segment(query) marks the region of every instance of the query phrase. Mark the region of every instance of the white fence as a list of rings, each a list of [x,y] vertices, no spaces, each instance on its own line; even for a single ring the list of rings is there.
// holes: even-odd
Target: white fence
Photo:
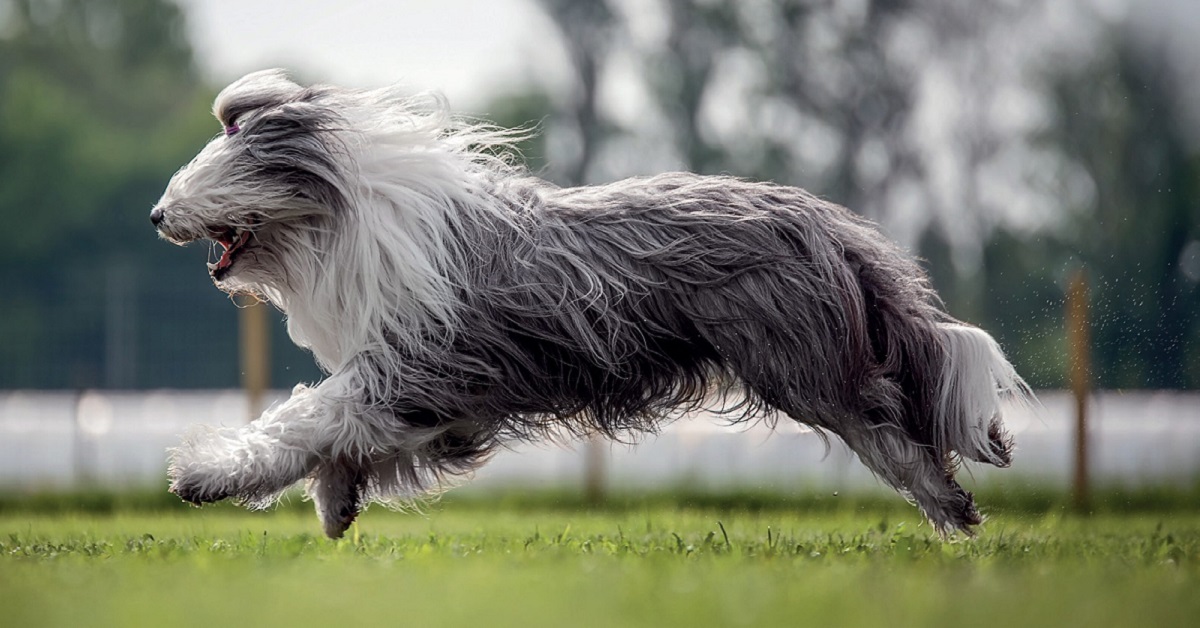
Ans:
[[[165,452],[192,423],[235,425],[247,419],[246,400],[240,391],[60,392],[0,391],[0,489],[27,490],[88,486],[137,487],[164,486]],[[836,441],[827,452],[819,437],[784,420],[775,431],[762,425],[729,427],[708,416],[684,418],[634,447],[616,445],[606,448],[606,481],[613,487],[661,488],[665,487],[807,489],[836,490],[878,487],[876,480]],[[1142,392],[1096,394],[1091,403],[1091,475],[1097,484],[1137,485],[1193,482],[1200,478],[1200,393]],[[1056,390],[1041,393],[1041,409],[1012,408],[1007,421],[1017,440],[1016,464],[1008,471],[973,465],[965,484],[1024,482],[1065,486],[1069,480],[1073,452],[1072,405],[1069,395]],[[539,443],[501,452],[474,480],[476,486],[565,486],[581,484],[584,462],[583,445],[568,448]]]

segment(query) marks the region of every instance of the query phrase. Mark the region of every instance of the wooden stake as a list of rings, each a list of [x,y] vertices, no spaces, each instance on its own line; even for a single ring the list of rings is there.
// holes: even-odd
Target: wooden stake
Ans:
[[[1088,308],[1088,288],[1085,273],[1081,268],[1073,273],[1068,287],[1066,309],[1066,321],[1070,355],[1070,382],[1074,398],[1076,419],[1074,474],[1073,479],[1073,505],[1079,512],[1086,512],[1089,505],[1087,414],[1091,384],[1090,379],[1090,326]]]
[[[605,477],[605,451],[606,441],[598,435],[592,435],[584,445],[584,495],[588,504],[596,505],[603,501],[606,486]]]
[[[239,311],[240,343],[240,360],[243,387],[246,395],[249,420],[254,420],[262,410],[264,398],[269,385],[269,333],[267,315],[268,306],[252,296],[242,297],[241,307]]]

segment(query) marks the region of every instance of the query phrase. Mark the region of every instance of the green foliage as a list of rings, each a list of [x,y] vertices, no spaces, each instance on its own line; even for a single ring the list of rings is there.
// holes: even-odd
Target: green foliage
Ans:
[[[11,625],[209,625],[232,622],[257,625],[358,624],[545,626],[868,625],[1186,625],[1200,609],[1194,590],[1200,582],[1200,520],[1194,512],[1165,517],[993,517],[980,539],[942,544],[914,516],[863,512],[809,514],[784,510],[755,511],[656,506],[612,513],[494,507],[439,508],[424,516],[371,510],[341,542],[319,538],[307,512],[246,513],[208,509],[168,515],[0,516],[0,616]]]
[[[1096,56],[1092,65],[1052,84],[1059,115],[1051,138],[1087,172],[1095,189],[1089,206],[1070,209],[1078,213],[1063,237],[1091,276],[1095,328],[1094,345],[1099,383],[1107,387],[1199,387],[1200,380],[1192,379],[1187,367],[1189,356],[1200,354],[1195,338],[1200,325],[1200,277],[1186,277],[1181,264],[1185,247],[1200,240],[1200,169],[1196,169],[1196,151],[1185,142],[1184,114],[1173,68],[1167,60],[1125,38],[1116,37],[1112,48]]]
[[[480,489],[464,488],[450,492],[426,507],[432,511],[448,510],[454,512],[504,510],[533,513],[590,512],[617,516],[648,510],[702,510],[720,512],[773,513],[797,512],[850,515],[854,513],[906,517],[916,511],[890,491],[874,492],[828,493],[802,489],[794,492],[767,489],[719,491],[680,488],[664,491],[618,491],[608,494],[601,503],[595,503],[578,490]],[[34,515],[98,515],[128,513],[185,515],[196,511],[164,489],[133,491],[88,490],[70,491],[0,492],[0,514],[16,517]],[[1200,511],[1200,482],[1189,486],[1093,487],[1090,514],[1174,514]],[[972,487],[984,511],[1012,516],[1044,516],[1071,512],[1071,495],[1040,482],[1010,478],[1003,483]],[[296,493],[287,495],[273,510],[278,513],[290,512],[309,518],[312,506]],[[224,502],[204,509],[240,513],[240,507]]]
[[[16,18],[7,37],[0,40],[0,122],[0,210],[6,218],[20,218],[21,230],[5,230],[4,263],[26,264],[76,262],[95,264],[98,243],[132,240],[133,227],[145,231],[145,217],[130,209],[151,206],[164,179],[212,132],[204,112],[212,92],[201,86],[182,32],[181,15],[172,3],[143,0],[53,3],[29,0],[14,2]],[[130,241],[133,250],[150,246]],[[123,251],[100,249],[112,256]]]
[[[1188,276],[1186,247],[1200,251],[1200,156],[1188,143],[1179,91],[1170,64],[1117,31],[1086,67],[1045,77],[1053,98],[1054,120],[1042,140],[1061,152],[1078,171],[1074,176],[1064,173],[1056,184],[1088,186],[1082,205],[1064,205],[1056,227],[1030,234],[997,229],[985,240],[981,272],[960,281],[951,273],[934,274],[951,307],[994,331],[1018,368],[1036,387],[1063,387],[1069,353],[1063,329],[1063,295],[1068,275],[1082,268],[1090,283],[1094,385],[1103,388],[1200,388],[1200,275]],[[937,243],[928,237],[922,249],[928,257],[937,258]]]
[[[208,110],[214,91],[201,80],[194,64],[180,9],[167,0],[10,0],[0,41],[0,219],[0,284],[6,289],[0,305],[0,387],[219,387],[236,385],[236,311],[208,283],[198,250],[183,251],[159,242],[146,217],[172,173],[198,150],[218,129]],[[299,355],[300,372],[287,380],[316,375],[309,359]]]
[[[553,105],[549,96],[538,89],[524,92],[504,94],[491,99],[481,116],[492,124],[505,129],[520,129],[528,131],[527,135],[516,147],[521,164],[532,173],[544,175],[547,165],[546,137],[542,131],[545,120],[553,110]]]

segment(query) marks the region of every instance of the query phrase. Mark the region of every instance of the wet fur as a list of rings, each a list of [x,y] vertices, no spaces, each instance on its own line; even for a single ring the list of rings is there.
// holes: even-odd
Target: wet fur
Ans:
[[[229,228],[251,232],[251,242],[217,284],[222,290],[259,293],[287,313],[291,338],[312,352],[328,376],[246,426],[193,433],[171,455],[172,490],[194,504],[233,498],[263,505],[304,477],[328,535],[339,537],[367,501],[416,496],[476,468],[506,441],[599,433],[614,438],[655,430],[687,409],[714,408],[735,422],[783,415],[843,440],[875,474],[917,504],[940,533],[968,532],[982,520],[971,497],[953,478],[961,458],[1004,466],[1011,462],[1011,442],[1001,423],[1001,399],[1029,393],[990,336],[945,314],[920,267],[868,221],[799,189],[732,178],[675,173],[565,190],[526,175],[503,160],[512,134],[452,117],[440,102],[407,99],[390,90],[363,91],[297,86],[276,70],[249,75],[222,91],[214,107],[220,122],[237,133],[216,138],[172,180],[159,204],[162,236],[183,243]]]

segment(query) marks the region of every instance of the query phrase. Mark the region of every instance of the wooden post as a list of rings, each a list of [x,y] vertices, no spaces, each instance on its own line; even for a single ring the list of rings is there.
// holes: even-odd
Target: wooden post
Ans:
[[[607,443],[603,438],[597,435],[589,436],[584,446],[584,496],[587,504],[596,505],[603,501],[605,490],[605,453],[604,449]]]
[[[1084,271],[1080,268],[1072,274],[1067,291],[1066,320],[1070,357],[1070,382],[1074,398],[1076,419],[1074,472],[1072,497],[1075,510],[1086,512],[1089,505],[1087,415],[1090,387],[1090,326],[1088,308],[1088,287]]]
[[[242,296],[239,311],[240,361],[243,387],[246,395],[249,420],[254,420],[262,410],[264,398],[269,385],[270,360],[268,319],[267,314],[268,306],[253,296]]]

